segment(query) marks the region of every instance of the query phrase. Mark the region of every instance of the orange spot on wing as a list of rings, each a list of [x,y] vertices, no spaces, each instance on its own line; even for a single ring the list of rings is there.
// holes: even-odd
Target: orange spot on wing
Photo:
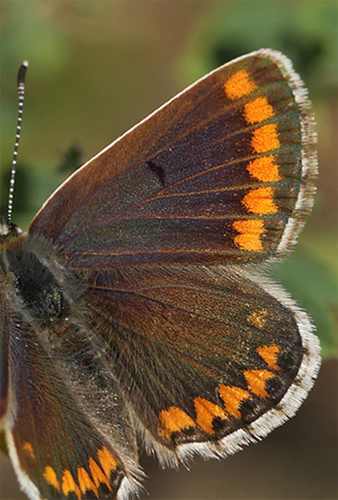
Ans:
[[[31,443],[26,441],[23,445],[22,448],[24,451],[28,453],[30,457],[34,460],[36,459],[33,447]]]
[[[198,426],[207,432],[207,433],[212,434],[214,433],[214,429],[212,423],[215,417],[219,417],[223,419],[228,418],[224,411],[221,407],[205,399],[200,397],[194,398],[194,403],[196,411],[196,419]]]
[[[246,399],[252,398],[249,392],[236,386],[232,386],[220,385],[219,388],[219,393],[224,403],[225,408],[228,413],[233,416],[239,419],[241,418],[241,415],[239,409],[242,402]]]
[[[275,162],[274,155],[269,156],[257,158],[248,164],[247,169],[252,176],[259,180],[263,182],[276,182],[281,180],[278,170],[278,166]]]
[[[61,489],[60,484],[57,478],[56,474],[54,470],[51,466],[47,466],[45,469],[44,473],[44,477],[48,484],[52,485],[55,488],[60,492]]]
[[[233,75],[225,82],[224,87],[226,94],[229,99],[234,100],[249,94],[256,88],[256,84],[250,79],[249,73],[245,70],[240,70]]]
[[[86,470],[82,467],[78,467],[78,481],[80,489],[82,493],[86,493],[88,491],[93,491],[98,498],[98,490],[94,483],[88,474]]]
[[[235,236],[234,241],[242,250],[253,251],[258,251],[262,250],[262,243],[260,238],[265,231],[263,221],[258,219],[251,220],[247,220],[235,221],[233,224],[233,228],[241,234]]]
[[[274,112],[273,108],[267,101],[266,97],[259,97],[245,104],[244,108],[245,118],[247,122],[251,124],[255,123],[259,123],[273,116]]]
[[[102,449],[98,450],[97,454],[101,465],[104,472],[108,478],[110,477],[110,473],[115,470],[117,466],[117,462],[105,446]]]
[[[163,428],[162,432],[168,437],[174,432],[183,430],[191,427],[195,427],[195,423],[193,419],[182,410],[176,406],[172,406],[167,410],[163,410],[160,414],[159,418]]]
[[[265,326],[266,318],[268,313],[266,309],[262,309],[262,310],[255,311],[248,315],[247,320],[257,327],[261,329]]]
[[[249,389],[252,393],[261,397],[270,397],[265,388],[266,381],[271,378],[275,376],[273,372],[266,370],[245,370],[244,375]]]
[[[263,359],[271,369],[278,370],[281,368],[277,365],[277,361],[280,350],[280,346],[273,344],[269,346],[261,346],[257,348],[257,352]]]
[[[273,187],[265,186],[249,191],[248,194],[243,198],[242,202],[248,211],[257,214],[261,214],[277,213],[278,209],[273,200],[274,196]]]
[[[81,494],[80,490],[73,477],[70,471],[66,469],[65,469],[63,474],[62,481],[62,491],[65,496],[66,496],[71,493],[74,492],[78,500],[82,499],[81,498]]]
[[[111,491],[111,488],[109,480],[105,475],[102,470],[96,462],[90,457],[89,460],[89,466],[92,477],[96,487],[98,488],[100,485],[100,483],[104,483]]]
[[[280,143],[278,138],[277,125],[275,124],[267,124],[253,131],[252,140],[252,146],[254,150],[258,153],[262,153],[280,148]]]

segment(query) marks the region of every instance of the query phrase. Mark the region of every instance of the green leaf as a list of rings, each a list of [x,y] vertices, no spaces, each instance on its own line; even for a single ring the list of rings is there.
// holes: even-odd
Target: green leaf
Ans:
[[[322,355],[324,359],[330,357],[337,356],[337,293],[338,287],[336,274],[318,260],[299,250],[282,263],[274,266],[271,273],[274,278],[283,285],[297,303],[309,313],[316,327],[318,336],[320,340],[322,348]]]

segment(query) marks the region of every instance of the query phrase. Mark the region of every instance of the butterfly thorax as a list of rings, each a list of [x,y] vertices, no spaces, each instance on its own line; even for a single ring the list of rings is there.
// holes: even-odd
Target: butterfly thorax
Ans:
[[[66,318],[70,311],[69,301],[63,292],[65,277],[61,267],[56,260],[48,242],[41,238],[26,236],[14,225],[1,226],[4,230],[0,236],[1,250],[0,262],[2,278],[7,282],[7,286],[2,289],[12,288],[15,300],[19,309],[23,308],[37,320],[52,321],[58,318]]]

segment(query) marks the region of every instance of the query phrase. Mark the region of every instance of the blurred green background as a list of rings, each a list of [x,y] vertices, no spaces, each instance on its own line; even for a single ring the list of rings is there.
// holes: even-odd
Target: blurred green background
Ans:
[[[1,153],[0,192],[1,214],[6,214],[9,171],[15,135],[17,108],[16,72],[23,59],[29,59],[26,98],[16,188],[13,220],[26,230],[34,214],[53,191],[74,169],[187,85],[213,68],[238,56],[263,47],[277,48],[289,56],[308,87],[316,116],[319,141],[319,177],[315,208],[291,258],[273,269],[273,274],[312,315],[323,347],[324,362],[316,386],[296,417],[265,440],[224,461],[203,461],[197,457],[189,472],[182,467],[179,472],[170,470],[162,471],[155,461],[144,456],[141,463],[149,477],[142,498],[169,500],[274,499],[337,499],[337,362],[337,89],[337,19],[337,1],[318,0],[238,1],[123,1],[79,0],[59,1],[1,0],[0,92],[1,116]],[[7,457],[1,453],[0,472],[0,496],[2,500],[23,499]]]

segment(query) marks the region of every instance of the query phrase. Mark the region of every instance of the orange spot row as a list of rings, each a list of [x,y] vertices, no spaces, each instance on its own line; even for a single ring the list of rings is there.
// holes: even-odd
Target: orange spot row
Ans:
[[[214,433],[212,422],[217,417],[224,419],[228,418],[223,409],[218,405],[200,397],[195,397],[194,402],[196,413],[196,422],[182,410],[179,407],[173,406],[168,409],[161,412],[159,418],[162,426],[161,433],[169,439],[173,432],[179,432],[189,428],[196,427],[196,425],[201,429],[210,434]]]
[[[262,250],[262,242],[260,238],[265,231],[263,221],[258,219],[254,220],[235,221],[233,225],[234,229],[240,233],[234,240],[241,249],[249,251],[258,251]],[[248,212],[259,215],[273,214],[277,212],[278,208],[274,201],[274,189],[268,185],[250,190],[242,199],[242,203]],[[279,176],[278,167],[272,154],[268,156],[256,158],[248,164],[247,168],[250,174],[261,182],[276,182],[282,178]],[[257,153],[263,153],[278,148],[280,145],[275,124],[268,124],[253,131],[252,142],[252,146]]]
[[[234,239],[235,244],[244,251],[262,251],[262,236],[265,231],[263,221],[258,220],[251,220],[237,221],[233,223],[233,228],[239,233]],[[278,208],[274,201],[274,189],[268,185],[250,190],[242,200],[245,209],[250,213],[258,215],[264,215],[276,213]],[[253,130],[251,134],[251,146],[254,154],[259,155],[271,152],[280,148],[280,141],[276,123],[268,123]],[[274,183],[280,181],[279,166],[274,155],[259,156],[248,163],[247,168],[250,175],[259,181],[265,183]],[[235,73],[225,82],[224,87],[226,95],[229,99],[234,100],[248,96],[258,88],[248,70],[242,69]],[[269,103],[267,96],[257,96],[243,104],[243,114],[246,121],[249,125],[259,124],[273,117],[275,113],[273,106]]]
[[[253,131],[251,142],[253,149],[256,153],[264,153],[278,149],[280,145],[277,129],[277,124],[266,124]],[[257,179],[263,182],[276,182],[281,180],[278,170],[278,164],[276,164],[274,155],[257,158],[249,163],[247,167],[250,174]],[[265,120],[272,117],[274,113],[273,107],[269,104],[266,97],[259,97],[245,104],[245,116],[246,120],[249,124],[260,123]]]
[[[172,433],[182,431],[197,426],[209,434],[214,434],[213,421],[217,417],[225,420],[229,419],[229,415],[241,419],[240,406],[244,400],[252,398],[252,394],[262,397],[270,397],[265,388],[266,381],[275,376],[271,371],[265,370],[245,370],[244,374],[248,387],[249,391],[235,386],[228,386],[221,384],[219,387],[219,394],[223,401],[225,410],[220,406],[205,399],[200,397],[195,397],[194,402],[196,413],[196,423],[190,416],[177,406],[172,406],[167,410],[161,412],[159,417],[162,427],[160,433],[168,439],[170,439]],[[272,363],[274,349],[264,346],[262,354]]]
[[[61,485],[57,478],[55,471],[51,466],[46,466],[44,473],[44,477],[48,484],[52,485],[57,491],[62,492],[66,496],[74,492],[78,500],[81,500],[82,494],[84,494],[88,491],[93,491],[96,497],[99,498],[98,489],[101,483],[105,484],[111,492],[110,479],[110,473],[117,469],[117,462],[105,446],[97,452],[97,454],[102,470],[93,458],[89,458],[89,466],[92,477],[92,479],[84,467],[78,467],[77,474],[77,483],[68,469],[65,469],[63,473]]]

